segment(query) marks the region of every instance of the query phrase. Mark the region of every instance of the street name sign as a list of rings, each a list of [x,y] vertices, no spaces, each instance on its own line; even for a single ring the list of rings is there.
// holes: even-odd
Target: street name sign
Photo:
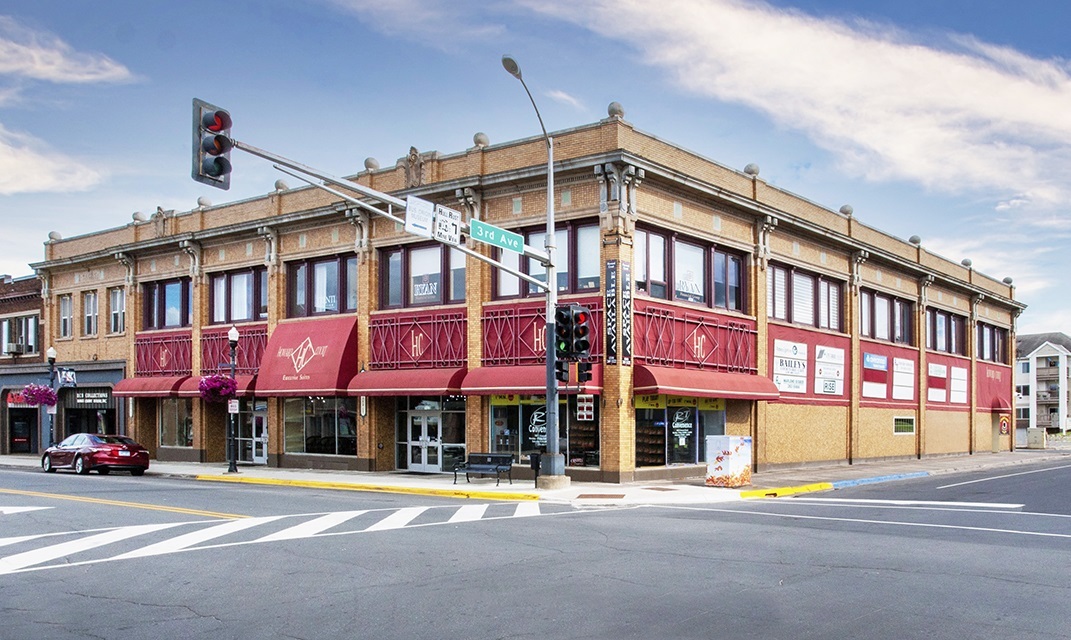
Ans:
[[[525,246],[522,235],[505,230],[474,218],[469,221],[469,234],[472,239],[480,242],[493,245],[513,252],[524,253]]]

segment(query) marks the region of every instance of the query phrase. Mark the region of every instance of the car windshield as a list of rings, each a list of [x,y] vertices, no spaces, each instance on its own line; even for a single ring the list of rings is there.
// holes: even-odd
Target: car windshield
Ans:
[[[136,444],[133,440],[125,436],[103,435],[89,435],[90,439],[97,444],[111,444],[132,445]]]

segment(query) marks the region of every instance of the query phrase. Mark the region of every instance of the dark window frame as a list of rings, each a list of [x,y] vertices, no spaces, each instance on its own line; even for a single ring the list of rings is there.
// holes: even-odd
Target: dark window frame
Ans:
[[[359,268],[353,286],[356,294],[352,308],[349,303],[350,289],[348,263],[352,260],[356,265],[360,261],[356,254],[349,252],[333,255],[311,257],[306,259],[286,262],[286,312],[288,318],[313,317],[335,315],[356,312],[360,299],[360,281]],[[315,311],[313,296],[315,284],[315,267],[324,264],[332,264],[337,270],[336,308],[322,311]],[[305,300],[300,306],[296,298],[299,278],[303,281]]]
[[[767,267],[767,317],[795,324],[844,333],[845,305],[845,281],[810,270],[782,263],[770,263]],[[812,301],[811,307],[812,311],[810,318],[796,318],[795,281],[797,277],[811,279]],[[827,292],[827,304],[830,289],[837,292],[837,314],[835,326],[828,314],[824,322],[821,306],[821,291],[824,287]],[[784,317],[776,315],[777,299],[775,275],[780,272],[785,274],[784,301]],[[834,307],[828,304],[828,310]]]
[[[926,348],[933,351],[963,356],[967,356],[966,333],[967,321],[966,317],[947,310],[930,307],[926,309]],[[940,341],[937,335],[939,325],[943,333]]]
[[[880,291],[872,289],[861,289],[860,294],[860,335],[867,338],[885,341],[897,344],[914,345],[914,313],[915,305],[913,301]],[[887,317],[889,337],[878,337],[878,298],[887,302]]]
[[[263,321],[267,319],[269,290],[267,268],[262,265],[229,271],[212,273],[209,277],[209,306],[208,324],[216,325],[237,323]],[[233,282],[234,278],[241,275],[251,275],[253,279],[253,288],[250,318],[232,318]],[[216,320],[216,283],[221,279],[225,281],[224,303],[224,319]]]
[[[747,254],[731,248],[697,238],[674,233],[664,233],[645,227],[639,227],[634,235],[634,249],[642,240],[643,246],[641,251],[644,264],[634,264],[632,272],[637,294],[653,298],[687,303],[710,309],[746,313],[748,306],[748,283]],[[681,295],[677,285],[677,258],[679,245],[699,248],[704,256],[700,300],[694,300],[685,295]],[[664,261],[662,265],[664,280],[652,279],[651,245],[653,238],[659,238],[663,244]],[[729,278],[735,264],[737,280],[734,284]],[[719,272],[724,278],[724,282],[719,282]],[[637,279],[641,274],[646,278],[642,281]],[[659,295],[658,291],[664,291],[664,295]],[[724,268],[719,271],[719,263]]]
[[[183,277],[155,281],[142,284],[142,291],[144,307],[142,317],[142,325],[145,330],[169,329],[189,327],[192,325],[192,286],[190,277]],[[180,289],[180,320],[178,324],[171,325],[167,324],[166,317],[167,306],[166,295],[167,287],[177,285]]]
[[[582,230],[595,230],[596,239],[600,239],[600,245],[591,249],[601,254],[601,230],[598,221],[581,220],[566,222],[556,225],[555,233],[564,232],[566,237],[565,247],[557,245],[555,251],[558,264],[564,264],[565,268],[557,271],[559,294],[577,294],[599,292],[602,282],[602,266],[597,264],[595,276],[585,275],[582,279],[579,273],[579,243]],[[495,268],[492,275],[493,287],[493,299],[497,300],[526,298],[545,295],[544,291],[525,280],[517,278],[517,293],[503,294],[501,286],[501,278],[516,278]],[[495,252],[495,259],[501,261],[508,257],[512,265],[522,272],[537,278],[545,274],[541,263],[531,258],[510,256],[508,251],[500,249]],[[532,236],[546,236],[546,225],[517,230],[528,246],[536,246],[532,241]],[[537,248],[542,248],[546,241],[540,241]]]
[[[417,308],[463,303],[466,298],[466,287],[462,286],[455,296],[451,296],[451,281],[452,273],[450,269],[452,250],[450,245],[442,243],[420,243],[409,245],[403,245],[380,249],[379,298],[381,309],[394,309]],[[437,300],[417,302],[412,301],[412,289],[409,285],[411,276],[410,259],[413,252],[425,250],[431,248],[439,248],[439,273],[443,276],[440,282]],[[391,291],[394,276],[401,288],[399,302],[391,301]],[[400,262],[398,274],[393,276],[391,272],[391,256],[397,256]],[[461,254],[464,264],[463,277],[467,278],[467,256]]]
[[[1009,360],[1008,347],[1008,329],[978,321],[976,332],[976,359],[1001,364],[1008,364]]]

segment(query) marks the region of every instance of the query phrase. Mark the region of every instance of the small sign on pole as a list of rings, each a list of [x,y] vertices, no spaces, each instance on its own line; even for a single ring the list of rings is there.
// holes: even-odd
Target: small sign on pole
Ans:
[[[435,210],[434,239],[452,245],[460,245],[461,220],[461,216],[460,212],[444,206],[436,204]]]
[[[228,414],[238,414],[240,413],[239,409],[240,401],[236,398],[228,400]]]
[[[435,210],[434,204],[429,201],[413,196],[407,196],[406,201],[405,232],[428,238],[432,238],[432,228]]]

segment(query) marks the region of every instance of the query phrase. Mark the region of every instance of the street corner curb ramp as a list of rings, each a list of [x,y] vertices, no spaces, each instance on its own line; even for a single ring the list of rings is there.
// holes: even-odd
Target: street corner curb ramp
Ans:
[[[806,493],[835,490],[866,485],[925,477],[932,474],[927,471],[879,476],[857,479],[816,483],[804,485],[775,488],[741,491],[740,495],[741,499],[774,498]]]
[[[203,475],[195,475],[195,480],[202,481],[283,486],[337,490],[424,495],[455,498],[510,501],[540,501],[540,496],[535,493],[446,489],[367,483],[356,483],[253,477],[245,477],[225,475]]]

